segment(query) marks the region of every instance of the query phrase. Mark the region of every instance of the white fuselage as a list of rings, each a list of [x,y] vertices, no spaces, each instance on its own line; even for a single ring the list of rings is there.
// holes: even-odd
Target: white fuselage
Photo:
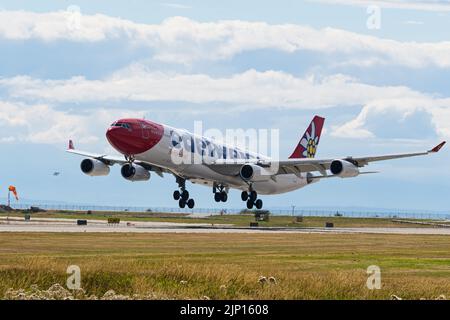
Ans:
[[[228,187],[243,190],[248,190],[250,184],[243,180],[239,174],[230,175],[221,173],[217,170],[211,169],[215,166],[208,166],[212,161],[220,159],[258,159],[271,160],[264,156],[246,151],[243,151],[235,147],[230,147],[224,144],[216,142],[204,137],[196,136],[189,132],[164,125],[164,133],[161,139],[156,145],[146,152],[140,154],[134,155],[136,160],[140,160],[171,171],[179,176],[187,178],[193,183],[209,186],[216,184],[222,184]],[[306,186],[308,182],[305,174],[285,174],[274,176],[264,181],[252,182],[252,189],[261,194],[277,194],[292,191]]]

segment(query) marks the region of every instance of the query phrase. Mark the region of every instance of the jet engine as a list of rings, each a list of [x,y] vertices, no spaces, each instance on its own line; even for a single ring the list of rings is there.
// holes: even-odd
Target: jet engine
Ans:
[[[273,174],[270,170],[267,169],[257,165],[251,164],[246,164],[241,167],[239,174],[240,173],[241,178],[246,181],[266,181],[270,179]]]
[[[355,177],[359,175],[360,173],[359,168],[352,163],[348,161],[344,160],[334,160],[331,162],[330,169],[331,173],[342,178]]]
[[[121,174],[124,179],[131,181],[148,181],[150,178],[150,172],[141,166],[139,165],[132,164],[126,163],[128,164],[124,164],[121,168]]]
[[[84,159],[81,163],[80,167],[83,173],[90,176],[104,176],[108,175],[110,171],[110,167],[101,161],[94,159]]]

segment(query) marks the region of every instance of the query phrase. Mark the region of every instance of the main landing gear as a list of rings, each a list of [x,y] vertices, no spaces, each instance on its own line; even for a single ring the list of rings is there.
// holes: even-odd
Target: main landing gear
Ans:
[[[262,208],[263,204],[262,200],[261,199],[257,199],[257,192],[253,190],[250,189],[250,191],[242,191],[241,196],[242,201],[246,201],[247,203],[247,208],[250,209],[252,209],[254,205],[258,210]]]
[[[181,208],[185,208],[186,204],[190,209],[194,208],[195,204],[194,199],[190,199],[189,197],[189,193],[186,189],[185,183],[186,181],[185,179],[178,177],[176,179],[178,186],[180,190],[175,190],[173,194],[174,201],[175,200],[179,202],[179,207]]]
[[[216,202],[226,202],[228,198],[228,188],[226,188],[222,185],[214,185],[213,188],[214,198]]]

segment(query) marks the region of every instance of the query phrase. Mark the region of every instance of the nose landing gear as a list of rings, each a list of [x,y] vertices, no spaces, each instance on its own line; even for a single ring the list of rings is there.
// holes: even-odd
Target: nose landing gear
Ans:
[[[173,194],[174,201],[175,200],[179,202],[179,208],[185,208],[186,204],[190,209],[194,208],[195,204],[195,203],[194,199],[190,199],[189,197],[189,193],[186,189],[185,182],[187,180],[177,177],[176,179],[180,190],[175,190]]]
[[[257,192],[253,190],[250,189],[249,192],[245,191],[242,191],[241,196],[242,201],[246,201],[247,207],[248,209],[252,209],[254,205],[258,210],[262,208],[263,204],[262,200],[261,199],[257,199]]]

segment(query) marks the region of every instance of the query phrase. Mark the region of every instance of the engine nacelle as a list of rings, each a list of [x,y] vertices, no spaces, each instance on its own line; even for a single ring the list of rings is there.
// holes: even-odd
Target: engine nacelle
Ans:
[[[266,181],[270,179],[273,174],[270,170],[267,169],[257,165],[251,164],[246,164],[241,167],[240,172],[240,176],[243,180],[248,181]]]
[[[127,163],[128,164],[124,164],[121,168],[121,174],[124,179],[131,181],[148,181],[150,178],[150,172],[141,166]]]
[[[83,173],[90,176],[104,176],[108,175],[110,171],[110,167],[101,161],[94,159],[85,159],[81,162],[80,167]]]
[[[331,162],[330,169],[331,173],[338,176],[342,178],[354,177],[358,176],[360,172],[358,167],[351,163],[351,162],[344,160],[334,160]]]

